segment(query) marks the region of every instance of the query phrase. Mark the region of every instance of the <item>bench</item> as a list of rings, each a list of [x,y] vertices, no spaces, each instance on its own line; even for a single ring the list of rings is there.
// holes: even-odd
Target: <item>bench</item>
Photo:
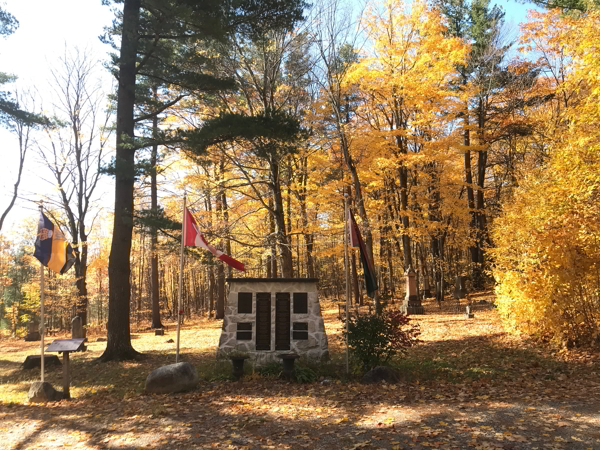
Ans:
[[[372,304],[360,306],[356,306],[350,305],[350,316],[353,317],[360,315],[372,314]],[[339,302],[338,305],[338,317],[340,321],[345,321],[346,315],[346,303]]]

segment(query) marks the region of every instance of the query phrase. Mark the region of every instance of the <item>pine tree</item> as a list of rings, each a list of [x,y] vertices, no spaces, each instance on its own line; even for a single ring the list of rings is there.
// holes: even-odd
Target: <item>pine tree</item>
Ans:
[[[106,37],[109,42],[112,36],[120,36],[119,57],[114,57],[115,72],[118,77],[116,139],[116,156],[113,170],[115,177],[115,211],[112,246],[109,261],[109,309],[107,349],[101,357],[102,361],[135,358],[138,354],[131,345],[129,321],[130,293],[130,256],[133,230],[134,186],[136,175],[135,155],[137,149],[152,145],[151,139],[136,139],[135,124],[161,112],[161,108],[142,117],[135,117],[137,78],[141,76],[183,89],[206,91],[232,87],[230,82],[203,72],[203,56],[196,51],[198,44],[206,45],[209,40],[225,41],[229,33],[240,32],[259,36],[268,29],[289,25],[302,16],[303,1],[268,0],[257,2],[253,0],[235,0],[231,2],[182,0],[157,1],[153,0],[114,0],[123,4],[122,12],[118,12],[115,25]],[[163,142],[181,142],[185,135],[168,136],[162,135],[158,138]],[[173,60],[173,42],[177,42],[179,51]]]

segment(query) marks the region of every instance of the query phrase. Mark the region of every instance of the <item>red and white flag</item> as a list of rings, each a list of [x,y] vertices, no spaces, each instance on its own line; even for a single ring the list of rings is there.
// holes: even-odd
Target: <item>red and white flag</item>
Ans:
[[[185,235],[185,245],[199,247],[209,251],[215,256],[237,270],[245,271],[245,267],[244,264],[229,256],[208,243],[204,236],[200,231],[198,226],[194,218],[187,208],[185,208]]]

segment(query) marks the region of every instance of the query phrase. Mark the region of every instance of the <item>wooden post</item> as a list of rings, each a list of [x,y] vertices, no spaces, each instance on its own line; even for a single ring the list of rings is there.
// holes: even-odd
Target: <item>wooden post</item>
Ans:
[[[64,351],[63,354],[63,399],[70,399],[69,384],[70,386],[69,367],[69,352]]]

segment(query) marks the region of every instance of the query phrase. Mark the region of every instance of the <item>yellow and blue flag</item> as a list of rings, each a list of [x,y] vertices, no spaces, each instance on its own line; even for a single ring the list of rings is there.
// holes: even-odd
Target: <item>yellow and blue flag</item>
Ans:
[[[75,261],[75,256],[72,248],[59,228],[52,223],[43,213],[41,213],[40,220],[38,227],[38,234],[36,239],[34,256],[45,266],[58,273],[63,274],[68,271]]]

